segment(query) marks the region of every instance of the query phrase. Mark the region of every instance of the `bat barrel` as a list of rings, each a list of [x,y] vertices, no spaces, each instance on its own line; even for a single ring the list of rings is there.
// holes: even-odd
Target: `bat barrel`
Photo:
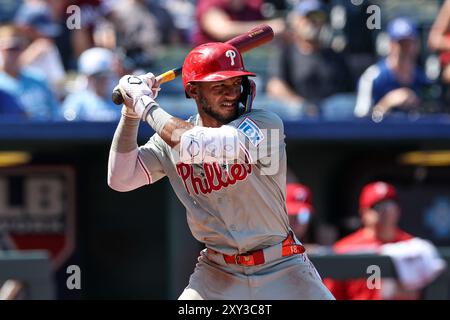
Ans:
[[[274,37],[274,33],[271,27],[267,24],[263,24],[256,27],[246,33],[236,37],[226,42],[237,48],[241,53],[246,52],[264,44],[271,41]]]

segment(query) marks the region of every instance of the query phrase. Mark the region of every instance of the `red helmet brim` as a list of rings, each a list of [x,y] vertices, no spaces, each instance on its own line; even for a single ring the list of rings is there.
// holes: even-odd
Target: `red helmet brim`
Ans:
[[[193,79],[188,82],[205,82],[222,81],[231,78],[241,76],[256,76],[254,73],[246,71],[233,71],[230,70],[226,71],[222,71],[214,72],[204,75],[200,75],[194,79]]]

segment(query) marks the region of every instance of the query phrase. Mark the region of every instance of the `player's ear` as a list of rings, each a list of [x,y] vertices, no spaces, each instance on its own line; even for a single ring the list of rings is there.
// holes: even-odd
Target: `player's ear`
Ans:
[[[194,99],[196,99],[198,97],[199,89],[197,84],[195,83],[187,83],[186,86],[186,94],[190,97]]]

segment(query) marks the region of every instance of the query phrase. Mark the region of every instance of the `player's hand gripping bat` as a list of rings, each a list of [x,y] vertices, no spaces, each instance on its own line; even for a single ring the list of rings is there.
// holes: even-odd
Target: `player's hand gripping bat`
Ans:
[[[242,53],[249,51],[254,48],[262,45],[272,40],[274,36],[274,33],[272,29],[269,25],[262,24],[241,35],[235,37],[227,41],[226,43],[230,44],[236,48]],[[178,67],[180,68],[173,69],[163,73],[157,76],[156,79],[160,84],[170,81],[174,79],[182,73],[182,67]],[[119,105],[123,103],[123,98],[119,90],[115,90],[112,94],[112,99],[115,104]]]

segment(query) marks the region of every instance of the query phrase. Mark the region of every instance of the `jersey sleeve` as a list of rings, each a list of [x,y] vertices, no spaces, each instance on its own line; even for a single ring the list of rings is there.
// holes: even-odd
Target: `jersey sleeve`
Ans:
[[[164,170],[163,161],[170,161],[167,157],[166,152],[167,146],[163,140],[155,133],[144,146],[139,147],[138,160],[140,164],[144,170],[150,185],[151,184],[161,179],[166,175]]]
[[[243,115],[229,124],[237,129],[238,133],[240,146],[242,151],[242,156],[240,156],[240,160],[244,159],[250,163],[265,162],[272,160],[279,160],[279,157],[283,154],[285,147],[285,141],[284,126],[282,121],[279,116],[272,112],[260,109],[255,109],[251,112]]]

